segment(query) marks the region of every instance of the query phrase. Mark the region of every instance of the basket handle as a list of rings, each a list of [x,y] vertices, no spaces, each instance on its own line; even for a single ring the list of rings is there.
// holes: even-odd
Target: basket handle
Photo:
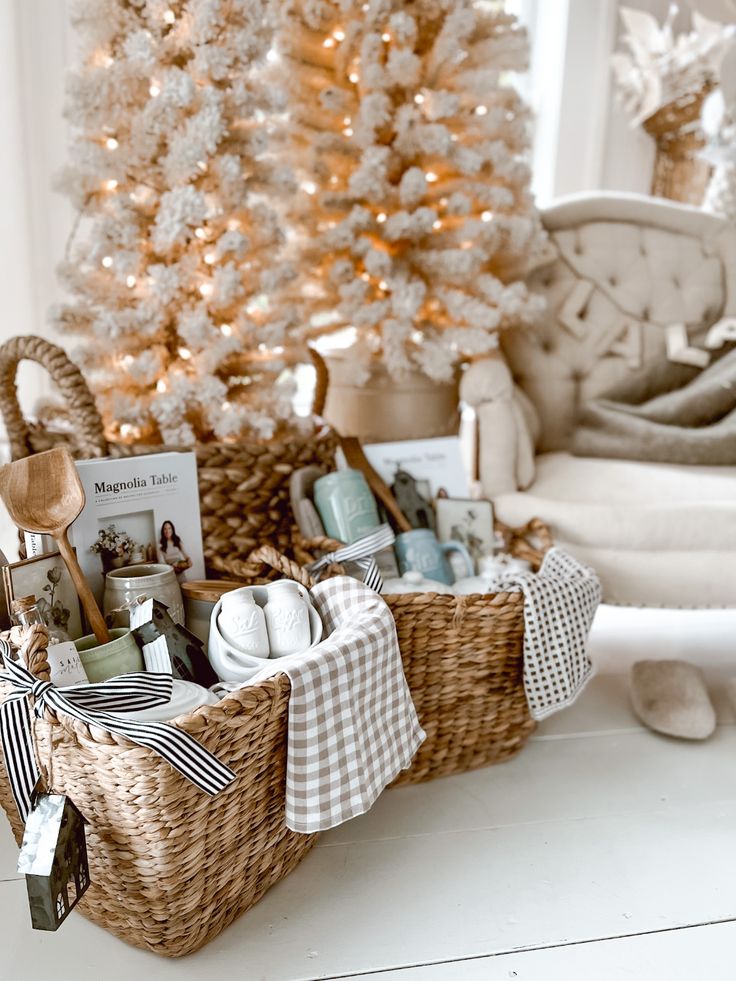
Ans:
[[[298,582],[303,586],[308,589],[315,585],[316,580],[299,564],[285,556],[272,546],[264,545],[251,552],[247,560],[243,565],[248,565],[252,568],[253,563],[269,566],[285,576]],[[237,573],[237,569],[233,563],[233,571]]]
[[[312,403],[312,415],[321,417],[324,410],[329,382],[329,372],[325,361],[316,349],[310,346],[308,349],[311,360],[316,372],[315,387]]]
[[[16,380],[18,367],[23,359],[36,362],[46,369],[65,400],[75,424],[74,443],[82,455],[92,457],[104,456],[109,452],[101,418],[89,389],[79,369],[62,348],[40,337],[31,335],[14,337],[0,347],[0,412],[5,423],[13,459],[25,458],[32,453],[31,430],[20,409]]]
[[[553,544],[553,536],[548,526],[540,518],[533,518],[525,526],[513,528],[496,519],[495,528],[503,534],[506,549],[517,557],[528,560],[536,569],[540,566],[545,553]],[[333,552],[345,546],[343,543],[325,536],[317,536],[309,538],[299,536],[296,540],[295,545],[297,556],[305,562],[311,561],[315,552]],[[529,539],[537,539],[540,547],[535,546]]]
[[[33,624],[24,628],[16,626],[9,631],[3,633],[3,640],[9,640],[11,646],[18,646],[19,656],[31,674],[42,681],[50,681],[50,666],[48,662],[47,653],[49,642],[48,628],[41,624]],[[2,664],[2,658],[0,654],[0,664]]]

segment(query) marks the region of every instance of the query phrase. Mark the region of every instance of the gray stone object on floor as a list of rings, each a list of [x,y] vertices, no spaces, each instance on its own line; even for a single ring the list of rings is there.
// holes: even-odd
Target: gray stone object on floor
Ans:
[[[736,677],[732,677],[726,684],[726,693],[733,711],[736,716]]]
[[[632,705],[637,717],[652,730],[682,739],[701,740],[708,738],[714,732],[716,725],[715,711],[709,696],[702,671],[696,666],[680,660],[645,660],[634,663],[631,674],[630,689]]]

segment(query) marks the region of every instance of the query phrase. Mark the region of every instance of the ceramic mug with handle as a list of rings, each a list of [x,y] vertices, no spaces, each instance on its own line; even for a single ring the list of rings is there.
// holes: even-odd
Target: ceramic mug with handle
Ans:
[[[395,549],[401,574],[410,570],[420,572],[425,578],[451,585],[455,582],[455,577],[447,557],[447,552],[456,551],[461,555],[466,563],[468,576],[474,575],[474,567],[472,559],[465,546],[458,541],[439,542],[434,532],[428,529],[414,529],[396,536]]]

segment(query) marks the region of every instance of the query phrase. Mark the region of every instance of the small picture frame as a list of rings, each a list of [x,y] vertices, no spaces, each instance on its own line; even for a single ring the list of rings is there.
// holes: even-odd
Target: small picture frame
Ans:
[[[80,601],[70,575],[60,553],[56,551],[7,565],[2,568],[3,584],[8,610],[11,614],[13,601],[24,596],[35,595],[43,617],[48,626],[58,628],[66,632],[71,640],[78,640],[84,633]]]
[[[477,566],[479,559],[493,554],[495,546],[493,505],[490,501],[445,497],[438,497],[435,502],[437,522],[437,535],[440,542],[458,541],[467,548]]]

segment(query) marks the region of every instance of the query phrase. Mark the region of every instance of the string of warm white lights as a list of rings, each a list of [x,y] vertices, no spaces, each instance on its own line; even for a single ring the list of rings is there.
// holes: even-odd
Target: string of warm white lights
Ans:
[[[286,155],[298,168],[301,193],[289,216],[299,229],[298,296],[305,314],[305,337],[313,338],[350,328],[356,336],[353,363],[356,381],[364,380],[377,356],[395,376],[417,366],[436,379],[448,378],[460,357],[482,353],[496,344],[495,332],[534,315],[538,306],[517,280],[541,242],[539,223],[529,191],[527,111],[507,79],[508,73],[525,67],[526,38],[513,19],[494,6],[464,0],[376,0],[364,4],[346,0],[294,0],[283,13],[277,45],[286,64],[278,69],[289,85],[291,113]]]
[[[249,432],[268,437],[291,412],[289,383],[280,382],[288,333],[295,323],[292,309],[271,301],[290,275],[290,267],[278,258],[285,233],[269,201],[283,198],[292,189],[288,176],[267,157],[266,122],[281,105],[255,69],[266,60],[274,35],[266,0],[231,0],[224,6],[194,2],[109,0],[102,19],[97,0],[82,0],[74,18],[85,50],[83,65],[71,79],[67,109],[78,133],[61,185],[85,217],[60,271],[72,299],[56,311],[57,324],[83,338],[78,356],[95,391],[112,438],[187,443],[212,437],[227,438]]]

